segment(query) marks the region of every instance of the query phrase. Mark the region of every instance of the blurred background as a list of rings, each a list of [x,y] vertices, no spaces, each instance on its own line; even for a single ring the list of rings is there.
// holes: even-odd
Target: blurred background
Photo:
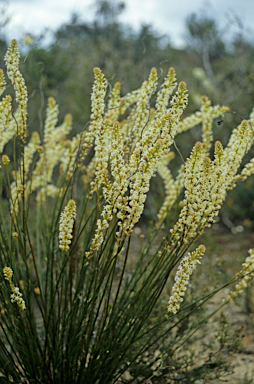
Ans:
[[[184,80],[187,84],[190,96],[186,117],[200,108],[202,94],[208,95],[213,104],[227,105],[237,116],[227,114],[222,125],[214,124],[215,139],[221,140],[225,146],[232,131],[241,122],[241,118],[248,118],[254,106],[254,31],[253,27],[254,1],[222,0],[204,1],[128,0],[0,0],[0,67],[4,68],[4,55],[11,39],[17,38],[22,54],[21,70],[25,77],[29,93],[29,131],[39,130],[41,122],[40,116],[44,117],[47,97],[53,96],[59,105],[59,117],[60,123],[67,112],[73,115],[73,135],[81,131],[89,119],[90,109],[90,97],[93,78],[92,69],[96,66],[100,67],[111,84],[121,81],[123,94],[140,86],[153,66],[163,69],[163,78],[170,66],[175,67],[178,80]],[[254,178],[250,178],[244,183],[240,184],[229,196],[220,216],[221,225],[234,232],[252,228],[254,221]],[[200,139],[200,126],[178,137],[177,143],[184,157],[187,157],[194,142]],[[153,217],[163,198],[163,189],[160,180],[147,202],[146,215]],[[175,157],[174,164],[176,171],[181,163],[179,156]],[[245,163],[254,155],[254,151],[246,155]]]

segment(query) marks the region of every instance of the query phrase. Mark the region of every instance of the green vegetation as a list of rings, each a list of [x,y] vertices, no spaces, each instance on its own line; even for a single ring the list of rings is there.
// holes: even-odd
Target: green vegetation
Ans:
[[[204,331],[206,322],[242,292],[254,275],[254,248],[250,250],[240,272],[228,278],[221,278],[219,284],[199,290],[203,280],[197,277],[193,287],[188,293],[192,273],[201,263],[206,250],[204,245],[194,245],[206,228],[213,224],[229,190],[235,187],[238,180],[243,180],[254,173],[253,160],[239,172],[240,163],[254,141],[253,125],[254,117],[252,112],[249,121],[243,120],[234,130],[226,147],[216,140],[212,159],[208,156],[213,143],[213,119],[225,114],[229,108],[222,106],[212,106],[208,97],[202,97],[201,110],[181,121],[181,117],[188,103],[188,92],[184,81],[177,84],[175,70],[171,67],[157,92],[159,78],[156,68],[152,68],[148,78],[139,88],[122,97],[120,93],[120,82],[116,83],[107,98],[108,82],[100,69],[95,66],[91,102],[91,114],[85,129],[69,140],[65,137],[72,129],[72,115],[66,115],[63,123],[58,126],[58,106],[52,96],[48,100],[42,138],[36,131],[27,139],[27,113],[28,95],[26,86],[19,68],[19,53],[17,41],[13,40],[5,56],[8,77],[13,89],[17,107],[15,111],[11,95],[5,95],[0,104],[2,149],[12,140],[13,160],[5,152],[1,158],[1,183],[6,196],[1,205],[0,264],[2,272],[0,296],[1,309],[0,368],[2,382],[51,383],[144,383],[151,379],[153,383],[180,380],[188,383],[200,379],[221,378],[230,374],[232,370],[222,354],[236,352],[241,346],[241,333],[231,330],[226,317],[221,313],[220,326],[215,335],[218,346],[210,340],[195,353],[190,344],[200,330]],[[135,253],[132,242],[134,229],[141,217],[153,177],[157,172],[163,180],[165,188],[165,199],[148,231],[147,239],[141,241],[141,249]],[[188,131],[199,124],[201,128],[202,143],[196,142],[188,158],[174,177],[168,166],[174,156],[171,149],[178,134]],[[216,293],[237,282],[214,309],[207,306]],[[0,77],[0,90],[4,95],[9,88],[2,71]],[[155,99],[155,109],[149,105],[153,95]],[[167,219],[173,213],[172,224]]]
[[[253,327],[253,299],[254,249],[251,241],[248,259],[247,248],[226,256],[216,231],[224,226],[236,233],[253,226],[253,160],[254,106],[253,65],[254,45],[246,40],[241,29],[231,45],[225,43],[215,21],[204,16],[191,15],[186,22],[186,49],[176,49],[150,26],[143,26],[136,33],[119,22],[118,16],[124,9],[124,4],[102,0],[97,2],[96,19],[91,23],[86,23],[77,15],[73,15],[70,22],[57,30],[50,45],[43,47],[43,37],[24,37],[20,64],[17,42],[13,40],[6,56],[7,44],[3,39],[0,43],[0,62],[7,67],[7,72],[0,72],[0,91],[3,96],[0,106],[1,199],[0,210],[0,383],[70,383],[194,383],[219,382],[232,374],[234,369],[230,361],[234,354],[243,352],[242,328],[231,322],[227,316],[233,297],[242,309],[249,325]],[[246,372],[246,383],[251,381]]]

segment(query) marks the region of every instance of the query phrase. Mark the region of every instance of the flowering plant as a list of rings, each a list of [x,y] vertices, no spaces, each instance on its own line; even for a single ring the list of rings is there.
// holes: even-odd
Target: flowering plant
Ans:
[[[19,68],[19,54],[17,42],[13,40],[5,57],[8,77],[14,87],[15,103],[6,95],[0,103],[0,152],[4,151],[6,144],[13,138],[13,157],[3,153],[1,164],[2,178],[7,198],[2,200],[0,239],[2,277],[0,296],[1,310],[0,371],[3,382],[89,383],[144,382],[150,378],[154,379],[174,377],[174,367],[165,367],[165,362],[195,329],[194,325],[178,338],[170,337],[183,321],[214,295],[215,290],[188,305],[184,299],[190,276],[206,251],[202,244],[191,252],[186,253],[202,232],[214,222],[228,191],[234,187],[239,179],[244,179],[254,172],[253,160],[238,173],[242,159],[253,143],[254,112],[234,130],[226,148],[219,142],[215,143],[213,160],[209,156],[213,139],[212,128],[213,120],[227,111],[227,106],[212,106],[207,98],[203,97],[200,111],[189,117],[182,118],[188,99],[186,84],[181,81],[177,87],[175,71],[171,67],[157,95],[156,90],[159,80],[156,68],[152,68],[148,79],[137,89],[124,97],[120,96],[120,83],[116,83],[107,97],[109,84],[99,68],[93,69],[95,78],[91,99],[91,117],[83,132],[70,139],[65,138],[72,128],[72,118],[68,114],[61,125],[57,126],[58,106],[53,98],[49,97],[43,133],[34,132],[28,142],[27,115],[27,89]],[[133,252],[131,242],[135,225],[141,218],[152,177],[159,173],[165,185],[165,199],[159,211],[147,243],[135,257],[135,268],[130,270],[128,264]],[[202,123],[202,142],[197,142],[174,178],[168,166],[174,155],[171,151],[176,135]],[[240,280],[234,291],[222,305],[242,290],[253,273],[253,250],[242,271],[224,285]],[[162,317],[154,322],[153,314],[173,275],[176,279]],[[162,230],[163,221],[184,194],[178,219],[168,233]],[[143,356],[159,342],[166,343],[166,347],[156,352],[146,364],[146,369],[141,370]],[[6,90],[6,81],[2,70],[0,74],[1,94]],[[156,95],[155,107],[151,108],[152,98]]]

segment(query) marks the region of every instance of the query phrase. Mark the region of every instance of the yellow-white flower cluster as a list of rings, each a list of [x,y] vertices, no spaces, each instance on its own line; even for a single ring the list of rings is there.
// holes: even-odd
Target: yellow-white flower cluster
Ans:
[[[148,125],[147,129],[141,138],[140,143],[138,143],[130,158],[129,169],[131,169],[130,186],[130,193],[128,206],[125,208],[125,212],[128,212],[124,221],[120,223],[120,227],[127,236],[132,232],[134,226],[139,219],[143,211],[147,193],[149,188],[151,177],[154,176],[162,160],[169,151],[170,146],[173,142],[176,131],[176,127],[180,119],[182,113],[187,104],[187,92],[185,83],[181,82],[176,93],[171,102],[171,106],[161,118],[159,113],[157,114],[158,118],[153,121],[155,122]],[[169,84],[170,88],[172,86],[171,82],[167,82],[167,78],[163,84]],[[165,92],[166,99],[168,99],[168,93]]]
[[[48,100],[48,104],[46,112],[46,117],[44,129],[43,147],[43,151],[40,153],[40,157],[37,163],[33,173],[32,187],[32,191],[40,187],[48,187],[52,180],[52,176],[54,168],[60,161],[65,161],[66,143],[64,139],[67,134],[69,133],[72,127],[72,120],[71,115],[66,115],[63,124],[58,127],[56,127],[58,116],[58,106],[55,101],[51,96]]]
[[[228,300],[230,301],[239,294],[241,294],[246,287],[247,289],[248,283],[248,281],[254,278],[254,249],[250,249],[249,252],[250,256],[247,257],[245,261],[242,265],[242,269],[236,276],[237,279],[242,279],[235,285],[235,290],[230,292],[228,296]]]
[[[88,130],[82,136],[82,158],[86,155],[87,151],[91,146],[102,124],[104,112],[105,112],[105,102],[104,100],[106,95],[107,83],[105,77],[99,68],[95,66],[94,70],[95,83],[94,81],[93,89],[91,97],[91,117],[90,115],[91,122]]]
[[[185,197],[183,202],[184,206],[180,214],[179,220],[171,231],[173,243],[177,240],[181,243],[187,244],[191,238],[195,237],[198,233],[202,233],[204,227],[209,226],[214,222],[214,216],[218,215],[219,210],[226,196],[228,190],[232,188],[232,183],[241,163],[242,159],[248,148],[253,137],[253,132],[248,122],[244,119],[239,126],[233,131],[228,145],[224,150],[220,142],[215,143],[214,161],[206,157],[207,145],[204,143],[196,143],[190,157],[186,162],[185,167],[185,179],[184,183],[185,189]]]
[[[58,116],[58,106],[54,98],[50,97],[48,100],[48,104],[46,112],[46,117],[44,129],[44,133],[42,150],[39,153],[39,159],[37,162],[30,181],[26,185],[27,194],[36,190],[38,190],[37,195],[37,201],[40,203],[45,200],[46,196],[56,196],[59,192],[59,188],[52,184],[52,177],[55,166],[60,162],[63,164],[61,168],[64,173],[70,170],[71,157],[70,152],[69,143],[65,140],[65,136],[69,133],[72,127],[72,118],[70,114],[66,115],[63,122],[60,126],[56,127]],[[32,160],[33,155],[40,147],[40,141],[38,136],[32,136],[30,143],[26,147],[25,152],[25,156]],[[76,141],[75,150],[78,144]]]
[[[192,151],[190,158],[186,161],[185,166],[185,178],[184,182],[185,190],[185,198],[183,202],[183,207],[180,214],[178,221],[172,230],[172,238],[178,239],[181,237],[186,237],[187,239],[195,236],[197,228],[200,222],[205,206],[204,204],[207,193],[207,188],[203,189],[200,184],[203,176],[203,161],[206,148],[204,144],[197,142]]]
[[[10,294],[11,301],[12,303],[16,302],[19,307],[24,311],[26,308],[25,302],[22,296],[22,293],[20,292],[18,287],[15,287],[12,281],[13,272],[11,268],[9,267],[5,267],[4,269],[3,267],[3,272],[4,278],[8,281],[9,281],[12,292],[11,296]]]
[[[6,143],[12,138],[15,133],[15,127],[14,130],[10,128],[9,123],[12,117],[11,116],[11,112],[12,106],[11,102],[12,100],[11,96],[7,95],[0,103],[0,152],[1,154],[3,150]]]
[[[156,101],[156,107],[155,105],[156,111],[156,115],[159,116],[163,116],[166,112],[167,114],[167,110],[169,99],[169,98],[172,94],[174,89],[176,86],[176,75],[175,71],[173,67],[171,67],[168,72],[167,76],[164,80],[164,82],[161,87],[161,89],[158,93]]]
[[[235,186],[235,182],[241,180],[243,181],[247,179],[247,177],[252,176],[250,175],[254,174],[254,158],[252,158],[244,167],[241,172],[241,173],[235,176],[232,183],[232,187]],[[254,134],[254,107],[250,115],[249,123]],[[248,143],[248,147],[250,147],[251,146],[253,142],[253,138],[251,139],[250,139]],[[246,153],[248,149],[246,145]]]
[[[171,172],[168,166],[168,162],[175,156],[174,152],[170,152],[169,155],[164,158],[162,163],[158,166],[158,173],[163,180],[165,189],[165,198],[163,203],[158,213],[157,218],[158,220],[156,226],[158,228],[169,212],[171,208],[175,202],[181,191],[183,187],[184,183],[184,166],[181,167],[175,180],[174,180]]]
[[[52,178],[54,167],[61,162],[60,169],[69,178],[74,164],[78,149],[79,142],[79,138],[74,138],[69,146],[65,137],[71,131],[72,119],[71,115],[66,115],[63,123],[57,128],[58,106],[53,98],[49,97],[44,130],[43,145],[40,147],[40,139],[38,133],[34,132],[30,141],[24,148],[22,152],[21,167],[19,171],[14,172],[13,176],[14,180],[11,185],[11,210],[15,209],[17,215],[19,207],[18,202],[20,198],[18,191],[19,184],[23,184],[26,199],[32,191],[37,190],[37,201],[43,201],[47,195],[54,196],[59,193],[59,189],[52,182]],[[13,40],[5,56],[5,61],[7,69],[7,73],[13,85],[15,92],[15,96],[18,107],[14,113],[14,119],[12,116],[12,101],[11,96],[6,96],[0,103],[0,153],[3,151],[4,147],[17,131],[23,141],[25,140],[26,132],[27,108],[27,91],[24,80],[19,70],[19,63],[20,55],[16,40]],[[40,154],[37,162],[29,181],[27,178],[32,161],[37,150]],[[4,91],[6,84],[2,70],[0,73],[0,94]]]
[[[182,259],[178,268],[175,278],[175,282],[172,289],[172,293],[169,299],[167,310],[175,315],[179,309],[187,288],[189,281],[189,279],[194,269],[196,268],[197,264],[200,264],[200,260],[205,252],[205,245],[200,245],[194,252],[190,253]]]
[[[24,153],[23,163],[24,165],[24,173],[22,176],[26,177],[25,178],[24,182],[26,182],[27,175],[31,164],[33,159],[34,154],[38,148],[40,141],[39,135],[38,132],[33,132],[32,136],[29,143],[26,145],[26,149]],[[19,191],[18,187],[21,183],[21,178],[19,172],[13,172],[13,176],[14,180],[11,184],[11,212],[15,211],[16,215],[17,214],[19,209],[19,205],[18,204],[21,199],[21,193],[18,192],[23,192],[23,190]],[[30,189],[31,185],[29,182],[26,186],[27,187],[26,192],[28,196],[31,191]]]
[[[17,42],[14,38],[11,43],[9,48],[5,56],[5,61],[7,70],[7,74],[12,83],[14,87],[16,101],[20,108],[21,123],[17,126],[17,132],[23,141],[26,135],[27,109],[27,103],[28,101],[27,90],[24,79],[19,69],[19,63],[20,55]]]
[[[74,222],[76,218],[76,203],[75,201],[71,199],[68,203],[63,212],[61,213],[59,225],[59,248],[65,251],[69,250],[69,244],[70,246],[73,236],[73,230]]]
[[[95,190],[95,189],[99,189],[102,183],[107,184],[108,174],[109,150],[110,147],[109,142],[111,139],[111,135],[112,125],[110,124],[110,120],[106,119],[103,123],[102,127],[99,132],[96,138],[95,143],[95,151],[94,162],[93,166],[95,167],[95,180],[90,184],[91,189],[90,193],[92,194]]]
[[[183,217],[188,216],[173,229],[173,237],[176,239],[180,237],[177,233],[181,231],[193,237],[201,223],[209,225],[212,214],[209,210],[209,206],[207,199],[213,185],[211,161],[205,157],[208,153],[211,145],[212,135],[212,120],[229,108],[219,106],[211,107],[211,103],[206,97],[202,98],[201,110],[194,119],[186,120],[187,124],[179,121],[188,102],[186,85],[184,82],[180,82],[176,93],[172,98],[168,108],[169,98],[176,85],[176,81],[174,69],[170,69],[157,96],[155,109],[150,108],[150,99],[157,85],[158,78],[156,69],[152,68],[148,81],[143,83],[140,89],[121,99],[119,93],[120,83],[112,90],[110,107],[102,124],[95,137],[95,155],[87,170],[87,180],[94,171],[95,178],[91,185],[91,193],[101,186],[106,203],[102,211],[101,217],[97,222],[97,227],[91,247],[86,257],[90,257],[101,245],[114,214],[118,219],[119,230],[117,234],[119,241],[132,233],[134,226],[142,214],[151,178],[158,172],[164,180],[166,191],[166,197],[163,205],[158,215],[158,227],[170,208],[175,202],[184,184],[186,191],[185,206],[190,197],[191,200],[181,213]],[[175,136],[182,130],[188,129],[202,121],[204,144],[198,144],[193,151],[197,151],[197,155],[193,154],[188,164],[181,168],[175,181],[165,162]],[[113,111],[118,104],[120,115],[133,103],[134,105],[126,120],[116,124],[111,120],[119,117],[119,113]],[[199,192],[202,177],[205,177],[207,184],[204,191]],[[200,198],[195,202],[192,197],[197,191]],[[193,215],[197,216],[193,223]],[[198,206],[202,200],[202,207]],[[109,177],[109,169],[112,181]],[[199,184],[195,183],[198,178]],[[216,170],[213,175],[217,175]]]
[[[8,165],[10,161],[9,157],[7,155],[3,155],[2,158],[2,164],[4,165]]]
[[[120,114],[120,108],[122,100],[120,96],[121,83],[117,82],[110,93],[107,111],[103,122],[100,130],[97,135],[95,139],[95,153],[94,157],[90,163],[88,168],[87,173],[91,172],[95,174],[95,178],[92,182],[90,186],[90,195],[103,184],[107,185],[108,172],[109,156],[112,146],[111,140],[114,140],[111,133],[112,129],[112,125],[116,122]]]
[[[134,109],[134,113],[135,113],[130,135],[132,143],[131,144],[135,144],[139,137],[143,132],[145,127],[148,122],[150,110],[150,105],[149,105],[152,94],[156,91],[158,77],[156,68],[152,68],[149,76],[148,81],[143,82],[142,86],[141,86],[136,105]]]
[[[229,111],[229,108],[224,106],[211,106],[210,101],[207,97],[203,96],[201,99],[202,103],[200,112],[198,111],[192,115],[187,117],[180,122],[179,122],[178,126],[177,131],[178,134],[186,131],[196,126],[201,123],[202,123],[203,126],[203,121],[210,120],[209,115],[212,119],[212,120],[222,115],[224,112]],[[206,124],[204,124],[203,129],[203,135],[205,135],[204,130],[207,130],[206,127],[205,129]],[[209,129],[210,130],[208,126],[208,131],[209,133]]]
[[[104,168],[104,179],[103,194],[106,202],[101,215],[101,219],[97,219],[97,228],[90,250],[86,255],[89,259],[93,254],[99,248],[103,241],[104,235],[109,226],[114,214],[117,213],[117,217],[121,220],[125,217],[122,213],[127,205],[128,198],[124,196],[128,187],[128,174],[125,169],[123,141],[120,132],[120,125],[117,121],[111,127],[108,120],[106,120],[108,126],[107,130],[111,132],[110,149],[110,153],[111,175],[113,176],[114,180],[110,183],[107,177],[107,172]]]
[[[200,111],[182,120],[182,115],[187,105],[188,99],[186,84],[182,81],[177,86],[174,68],[170,68],[157,95],[154,109],[150,105],[151,97],[156,91],[158,80],[157,70],[153,67],[147,80],[138,89],[129,93],[124,98],[120,96],[121,83],[116,83],[112,89],[107,104],[105,99],[108,82],[99,68],[94,68],[94,83],[91,98],[91,114],[88,129],[69,140],[65,137],[71,131],[72,121],[71,115],[67,115],[61,125],[57,127],[58,107],[53,97],[48,99],[43,138],[35,133],[22,152],[21,167],[13,173],[14,180],[11,186],[11,203],[12,211],[18,212],[18,202],[23,192],[26,199],[36,189],[38,202],[43,202],[47,196],[61,196],[62,190],[59,186],[71,180],[88,150],[94,143],[94,156],[90,163],[82,167],[83,177],[91,195],[96,191],[102,199],[103,203],[91,247],[86,256],[91,258],[93,253],[100,248],[112,223],[118,224],[117,237],[119,242],[132,233],[134,226],[141,217],[152,177],[158,172],[164,182],[166,193],[165,200],[158,214],[157,229],[177,199],[184,186],[185,192],[182,209],[178,221],[172,229],[172,246],[186,244],[214,221],[228,190],[234,186],[236,180],[246,178],[254,169],[253,160],[245,167],[240,175],[236,175],[242,159],[253,142],[253,128],[247,121],[243,121],[232,134],[228,145],[224,150],[221,143],[216,142],[213,161],[208,157],[212,140],[212,120],[227,111],[228,107],[212,106],[210,100],[203,96]],[[15,119],[12,118],[12,101],[10,96],[6,96],[0,103],[0,153],[8,141],[15,133],[17,123],[23,128],[22,138],[23,140],[26,125],[27,91],[18,67],[20,57],[16,41],[13,40],[5,57],[8,75],[14,87],[18,108],[14,113]],[[202,142],[196,143],[189,158],[179,171],[175,180],[168,166],[169,154],[176,135],[202,123]],[[0,93],[5,89],[6,83],[2,72],[0,70]],[[31,172],[31,165],[37,150],[39,158]],[[54,169],[59,166],[58,181],[53,177]],[[249,121],[254,121],[254,111]]]
[[[2,95],[6,88],[6,83],[4,74],[2,69],[0,69],[0,96]]]
[[[120,115],[120,110],[121,106],[126,102],[120,97],[121,84],[120,82],[116,82],[109,96],[109,100],[106,113],[105,114],[105,119],[107,119],[114,123],[116,121],[117,121]]]

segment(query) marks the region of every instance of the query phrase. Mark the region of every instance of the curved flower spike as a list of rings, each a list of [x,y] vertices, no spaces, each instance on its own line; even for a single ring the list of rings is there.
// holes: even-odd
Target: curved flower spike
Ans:
[[[190,276],[195,268],[197,264],[200,264],[200,260],[204,254],[205,250],[205,245],[200,245],[194,252],[190,253],[182,259],[182,260],[177,271],[175,279],[175,283],[172,289],[172,294],[169,300],[168,305],[168,312],[176,314],[180,307],[181,302],[183,301],[183,297],[187,288]]]

